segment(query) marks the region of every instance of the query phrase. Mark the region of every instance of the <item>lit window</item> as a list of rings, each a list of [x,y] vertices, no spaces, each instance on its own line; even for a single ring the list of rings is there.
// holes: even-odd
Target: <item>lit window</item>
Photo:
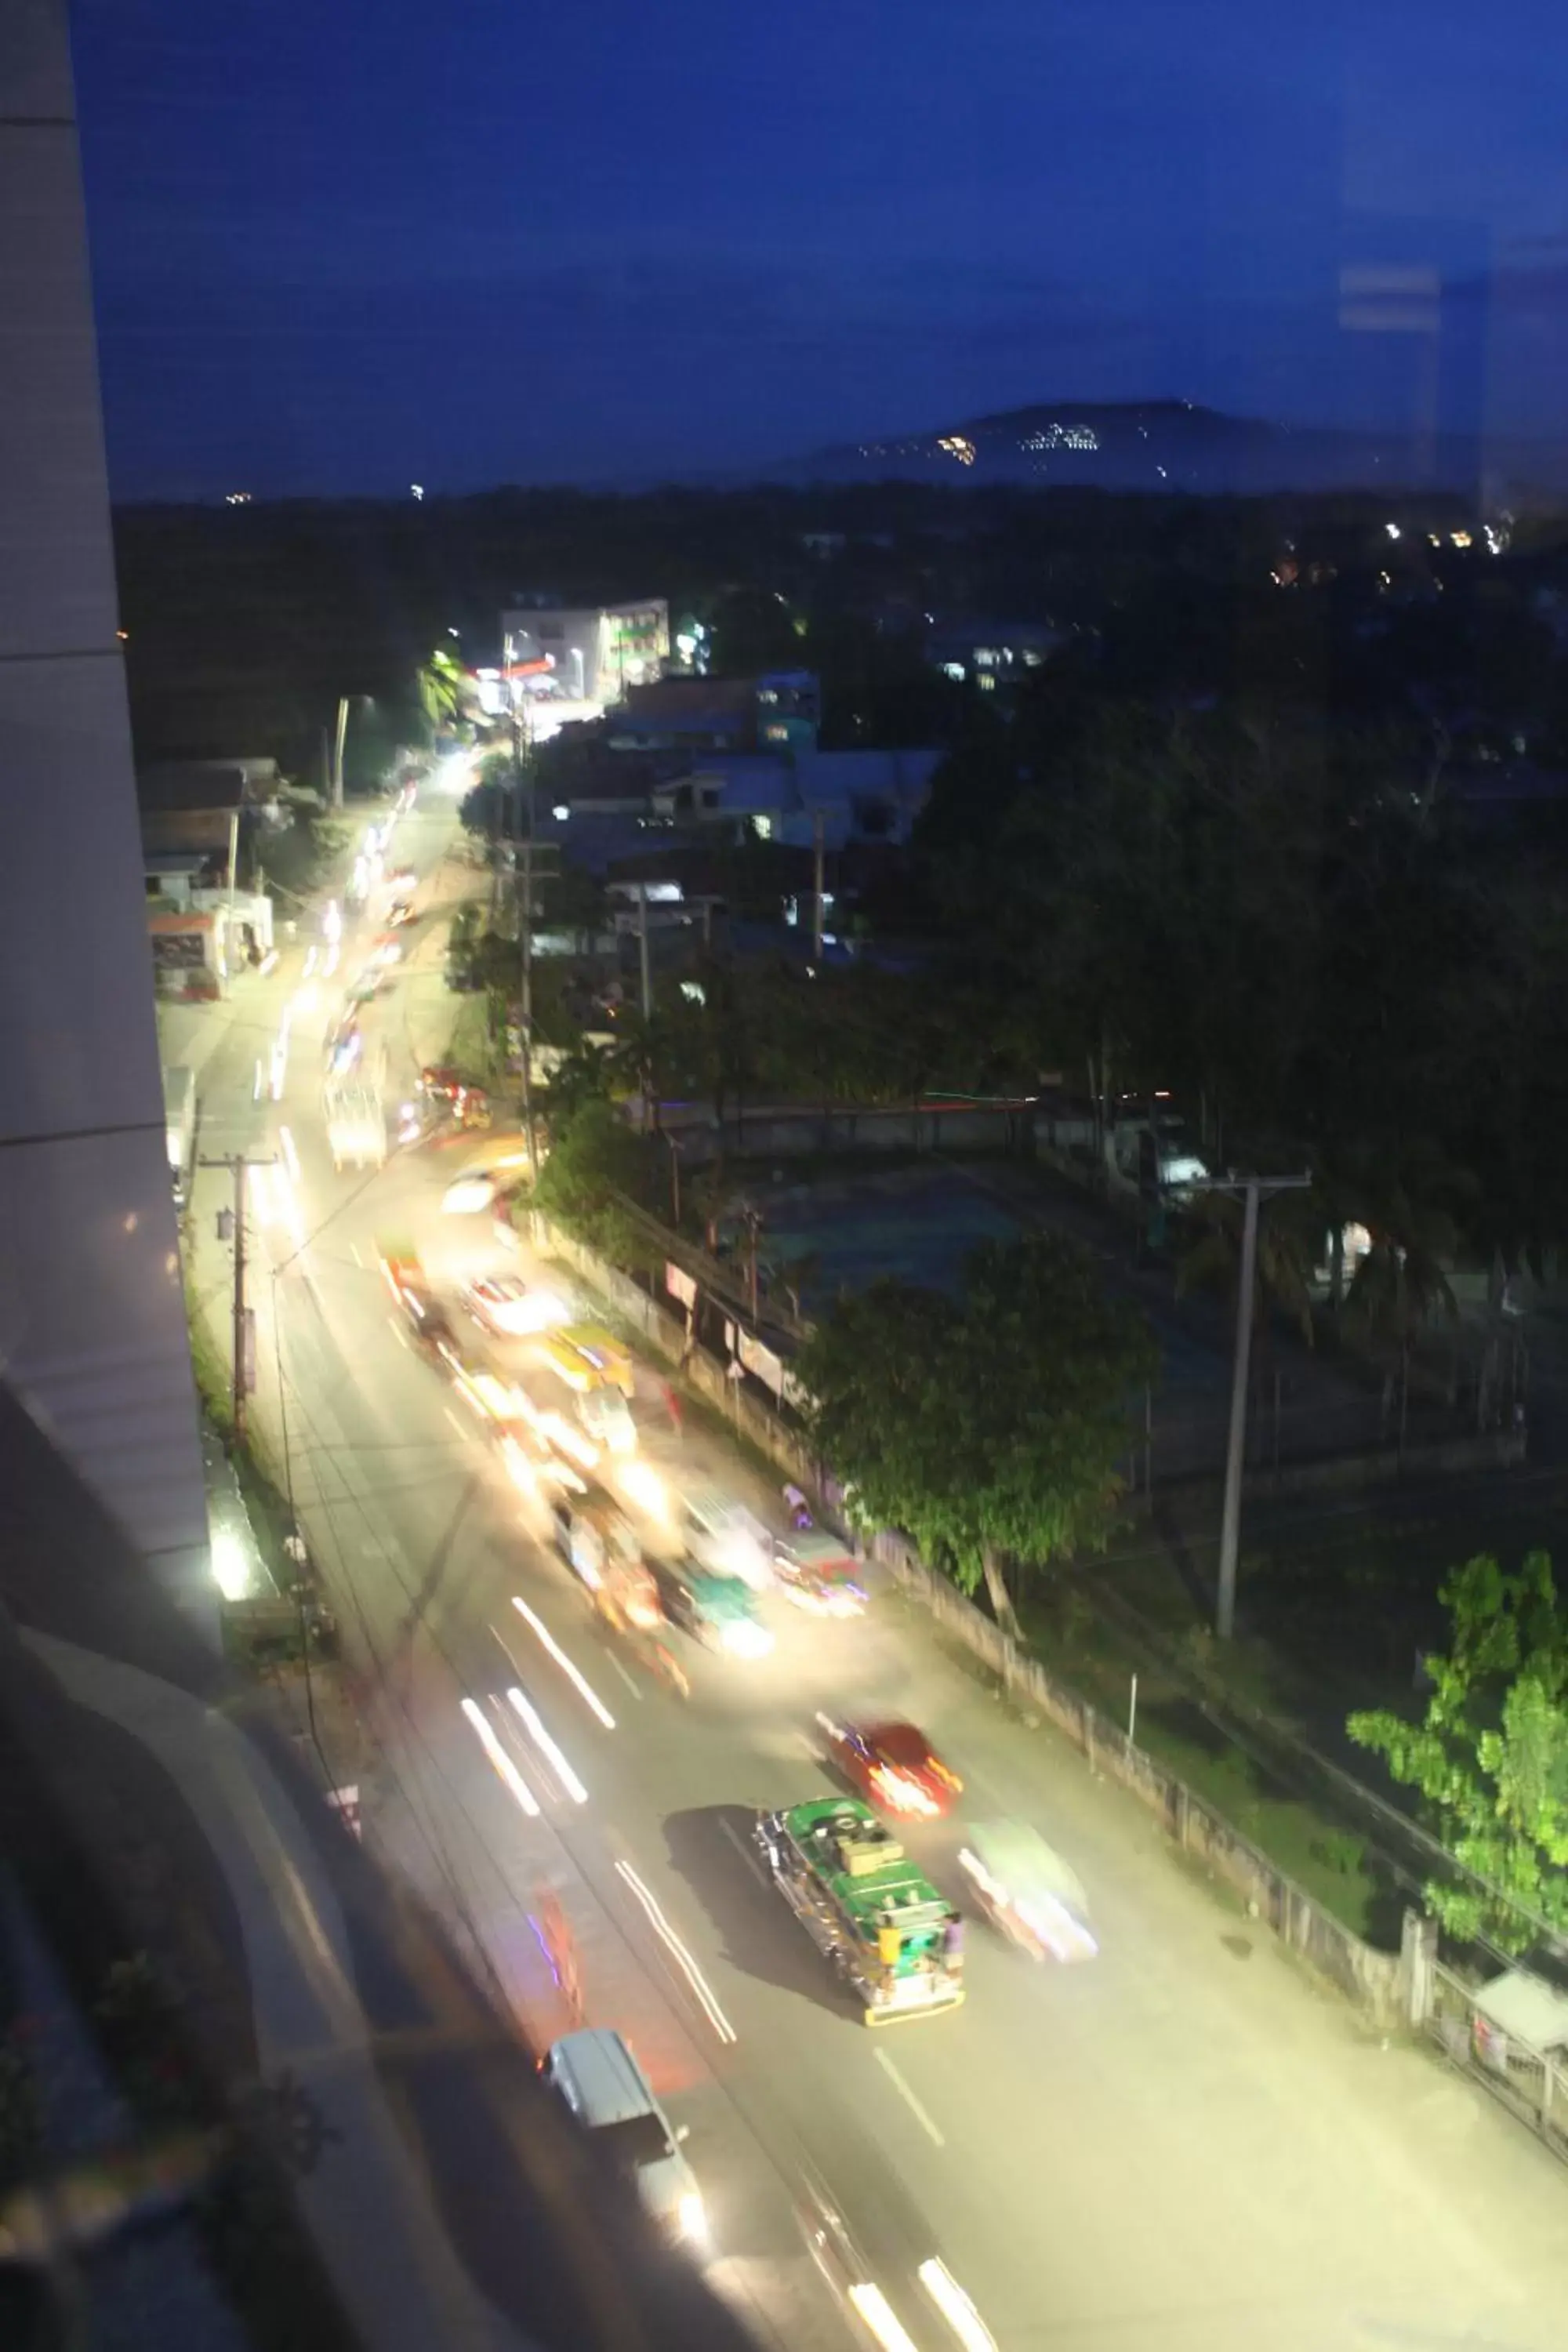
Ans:
[[[984,691],[995,691],[996,680],[994,675],[989,673],[982,673],[979,677],[977,682],[980,688]]]

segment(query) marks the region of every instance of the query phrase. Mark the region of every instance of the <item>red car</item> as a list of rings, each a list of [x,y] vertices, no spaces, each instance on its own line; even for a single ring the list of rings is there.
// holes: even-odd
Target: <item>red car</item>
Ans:
[[[821,1714],[816,1719],[826,1737],[829,1763],[866,1801],[886,1811],[910,1820],[935,1819],[950,1813],[963,1784],[935,1753],[924,1735],[910,1724],[897,1721],[861,1726],[840,1724]]]

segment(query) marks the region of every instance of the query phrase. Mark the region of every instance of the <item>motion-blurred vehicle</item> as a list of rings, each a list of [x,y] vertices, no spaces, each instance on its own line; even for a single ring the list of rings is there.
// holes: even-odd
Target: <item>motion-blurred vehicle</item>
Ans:
[[[579,1492],[561,1491],[552,1496],[551,1507],[555,1544],[559,1553],[592,1594],[597,1595],[619,1566],[646,1572],[641,1549],[634,1529],[611,1496],[599,1487],[589,1486]]]
[[[376,1252],[384,1281],[387,1284],[395,1303],[405,1311],[410,1295],[428,1297],[429,1286],[419,1255],[412,1244],[398,1237],[377,1240]]]
[[[447,1314],[434,1297],[419,1257],[411,1244],[398,1239],[377,1243],[377,1253],[384,1279],[406,1322],[416,1348],[429,1360],[444,1361],[456,1371],[464,1370],[462,1351]]]
[[[387,878],[387,886],[395,898],[405,898],[410,897],[417,887],[418,876],[413,868],[405,866],[395,870]]]
[[[600,1384],[615,1387],[628,1400],[635,1394],[635,1363],[629,1349],[610,1332],[597,1324],[566,1324],[555,1331],[545,1351],[554,1370],[572,1385],[585,1391]]]
[[[414,1346],[428,1361],[444,1363],[456,1372],[465,1369],[460,1342],[446,1310],[427,1296],[407,1293],[405,1302]]]
[[[784,1596],[801,1609],[813,1614],[850,1619],[865,1613],[868,1594],[859,1580],[859,1565],[838,1538],[816,1529],[793,1532],[773,1540],[773,1567],[775,1578]]]
[[[858,1800],[816,1800],[759,1817],[754,1836],[776,1888],[859,2000],[865,2022],[872,2026],[955,2007],[963,2001],[962,1940],[952,1907],[911,1862],[894,1835]]]
[[[1041,1962],[1048,1957],[1064,1963],[1093,1958],[1100,1948],[1088,1923],[1088,1903],[1077,1874],[1036,1830],[1021,1824],[994,1822],[972,1825],[959,1861],[968,1875],[980,1908],[1003,1935]]]
[[[388,908],[388,924],[394,928],[404,928],[416,920],[416,909],[408,898],[396,898]]]
[[[480,1277],[468,1286],[463,1294],[465,1303],[477,1321],[487,1330],[500,1336],[527,1336],[542,1331],[564,1318],[567,1309],[558,1295],[510,1272]]]
[[[540,1495],[561,1484],[582,1486],[574,1473],[562,1465],[541,1433],[525,1419],[509,1416],[496,1423],[496,1438],[500,1458],[513,1485],[525,1496]]]
[[[328,1073],[334,1077],[343,1076],[353,1070],[363,1055],[363,1037],[355,1020],[351,1015],[331,1036],[328,1045]]]
[[[493,1206],[496,1187],[493,1178],[482,1172],[464,1175],[448,1186],[442,1195],[442,1212],[448,1215],[469,1215],[481,1214]]]
[[[637,1453],[637,1434],[628,1404],[630,1359],[607,1334],[591,1333],[591,1326],[549,1330],[531,1357],[533,1394],[555,1427],[570,1429],[575,1435],[561,1441],[573,1456],[595,1465],[605,1454],[625,1459]],[[588,1336],[602,1338],[604,1345],[590,1350],[584,1343]]]
[[[361,1169],[383,1164],[386,1157],[387,1144],[385,1114],[378,1087],[354,1082],[352,1076],[346,1080],[330,1078],[323,1093],[323,1109],[334,1169],[340,1171],[346,1166]]]
[[[457,1070],[447,1066],[428,1066],[421,1071],[416,1092],[430,1106],[448,1111],[459,1126],[467,1128],[488,1128],[491,1122],[491,1106],[486,1090],[468,1084]]]
[[[773,1580],[772,1555],[765,1530],[747,1508],[715,1486],[702,1485],[687,1491],[679,1500],[679,1526],[684,1550],[697,1568],[716,1578],[736,1580],[755,1590],[765,1589]]]
[[[581,1423],[590,1438],[610,1454],[625,1457],[635,1453],[638,1444],[637,1428],[625,1396],[616,1388],[598,1386],[584,1393],[579,1400],[578,1413]]]
[[[921,1731],[905,1721],[890,1721],[864,1726],[843,1723],[819,1713],[817,1718],[832,1769],[869,1802],[905,1820],[935,1820],[950,1813],[963,1784],[936,1753]]]
[[[666,1621],[658,1584],[640,1552],[635,1555],[613,1546],[605,1560],[595,1601],[600,1614],[616,1631],[635,1635],[654,1635],[664,1628]]]
[[[755,1659],[770,1654],[774,1645],[772,1632],[762,1621],[752,1591],[737,1577],[712,1574],[686,1563],[679,1565],[655,1559],[649,1562],[667,1619],[701,1646],[721,1650],[740,1658]]]
[[[370,961],[374,967],[383,970],[395,966],[402,960],[404,950],[402,942],[389,934],[384,934],[376,942],[372,951]]]

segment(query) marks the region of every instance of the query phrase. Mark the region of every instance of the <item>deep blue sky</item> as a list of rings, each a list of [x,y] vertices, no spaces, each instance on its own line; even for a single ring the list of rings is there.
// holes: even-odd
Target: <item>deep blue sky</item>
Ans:
[[[1173,395],[1291,420],[1405,425],[1415,393],[1413,338],[1341,326],[1341,271],[1354,267],[1436,268],[1449,289],[1450,419],[1498,434],[1560,430],[1568,414],[1568,55],[1558,0],[605,0],[552,9],[480,0],[73,0],[79,98],[116,492],[436,488],[724,467],[1037,399]]]

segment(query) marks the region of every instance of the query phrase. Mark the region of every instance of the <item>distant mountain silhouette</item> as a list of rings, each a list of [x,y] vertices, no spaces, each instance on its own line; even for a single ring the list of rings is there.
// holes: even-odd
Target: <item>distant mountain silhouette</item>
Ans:
[[[949,482],[956,486],[1080,487],[1202,495],[1352,488],[1440,489],[1474,497],[1480,493],[1481,446],[1469,436],[1448,436],[1416,446],[1408,436],[1302,427],[1235,416],[1179,400],[1139,403],[1046,402],[916,432],[836,446],[764,469],[763,479],[797,485],[864,483],[890,479]],[[1501,467],[1510,480],[1561,482],[1565,472],[1562,453],[1523,448],[1485,451],[1489,479]]]

